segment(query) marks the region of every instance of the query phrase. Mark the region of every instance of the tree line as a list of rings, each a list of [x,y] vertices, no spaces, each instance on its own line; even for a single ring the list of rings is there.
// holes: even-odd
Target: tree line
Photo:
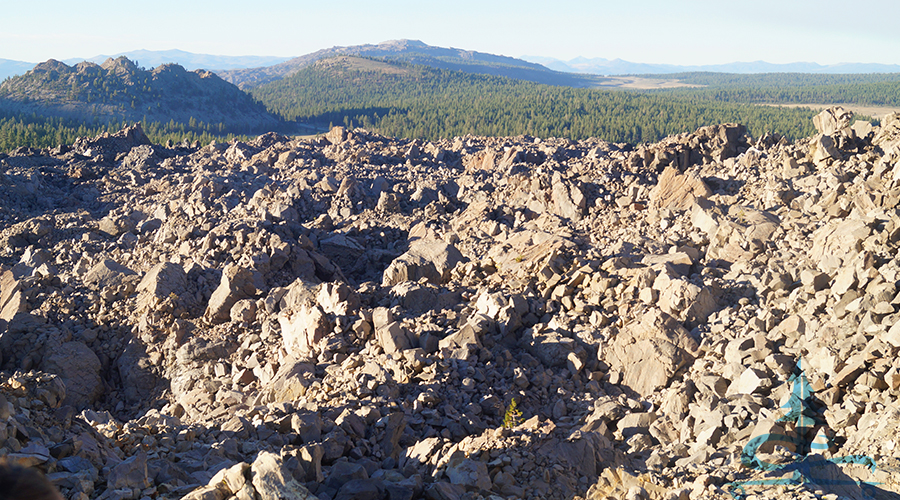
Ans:
[[[387,135],[434,140],[469,134],[499,136],[531,135],[538,137],[566,137],[578,140],[593,137],[613,142],[637,143],[658,140],[669,135],[692,131],[704,125],[731,122],[742,122],[755,137],[772,131],[794,139],[814,134],[811,117],[816,113],[808,109],[786,109],[717,102],[703,97],[585,89],[546,85],[496,76],[474,74],[396,62],[382,61],[393,68],[389,71],[369,64],[312,65],[289,77],[249,90],[252,96],[286,119],[323,126],[331,125],[362,126]]]
[[[747,74],[705,73],[698,72],[663,75],[652,75],[656,78],[674,79],[683,83],[704,86],[700,88],[679,88],[651,91],[655,93],[718,102],[765,104],[831,104],[836,103],[875,106],[900,106],[900,73],[879,74],[812,74],[790,73]]]
[[[0,152],[8,152],[19,147],[50,148],[65,144],[72,144],[78,137],[92,137],[106,132],[113,133],[125,127],[129,123],[116,120],[105,122],[86,122],[73,119],[0,111]],[[173,122],[163,123],[144,120],[140,123],[146,135],[154,144],[164,144],[168,141],[175,143],[184,142],[206,144],[214,140],[222,142],[227,142],[235,138],[246,140],[247,136],[239,136],[219,132],[225,128],[220,124],[210,125],[196,122],[193,127],[186,124]]]

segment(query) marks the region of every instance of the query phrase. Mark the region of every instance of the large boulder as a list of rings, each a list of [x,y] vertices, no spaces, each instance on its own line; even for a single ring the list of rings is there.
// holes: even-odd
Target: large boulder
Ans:
[[[654,208],[662,208],[674,210],[686,210],[692,207],[697,199],[708,197],[712,194],[711,190],[697,173],[691,170],[681,174],[676,167],[668,166],[659,177],[657,184],[650,192],[650,206]]]
[[[676,319],[658,309],[650,309],[639,320],[630,324],[616,336],[610,349],[606,351],[607,362],[611,368],[621,374],[621,383],[645,397],[668,385],[673,375],[681,368],[693,360],[699,353],[699,343]]]
[[[184,292],[188,285],[187,275],[181,265],[176,264],[169,262],[164,262],[156,265],[144,276],[138,285],[136,291],[141,294],[151,295],[162,300],[172,294],[179,294]]]
[[[465,260],[461,253],[453,245],[440,241],[421,241],[413,244],[408,251],[395,259],[384,272],[382,286],[389,287],[404,281],[418,281],[424,277],[431,284],[440,284],[449,279],[450,272],[457,264]]]
[[[84,283],[91,289],[106,292],[117,290],[129,295],[134,289],[139,279],[134,271],[110,259],[106,259],[93,266],[83,278]]]
[[[261,500],[282,500],[287,499],[300,500],[316,498],[295,478],[306,476],[298,462],[293,468],[289,465],[291,461],[286,462],[279,455],[262,450],[251,465],[251,482],[256,492],[257,497]]]
[[[172,308],[177,307],[192,308],[197,305],[192,288],[189,282],[188,277],[181,265],[170,262],[164,262],[156,265],[147,272],[137,286],[138,298],[138,310],[157,310],[164,304]]]
[[[289,354],[298,358],[306,358],[312,351],[312,347],[330,333],[334,329],[331,320],[318,305],[304,305],[295,311],[282,311],[278,317],[285,348]]]
[[[21,280],[17,280],[12,271],[5,267],[0,269],[0,319],[7,321],[11,321],[16,314],[29,311]]]
[[[42,367],[44,371],[59,375],[66,387],[66,397],[62,404],[73,406],[78,409],[84,408],[95,402],[102,394],[104,390],[104,385],[100,375],[101,363],[98,357],[88,346],[81,342],[74,341],[62,344],[45,360]]]
[[[550,211],[555,215],[575,221],[580,220],[584,215],[586,208],[586,198],[580,188],[574,184],[563,179],[559,172],[555,172],[552,179],[551,185],[550,202],[551,200]]]
[[[259,279],[252,270],[236,264],[232,264],[225,267],[219,285],[210,297],[205,315],[212,323],[221,323],[229,321],[231,309],[238,300],[254,297],[259,291],[257,287]]]
[[[832,135],[845,129],[850,126],[850,121],[853,116],[853,112],[845,109],[840,106],[833,106],[824,110],[813,118],[813,123],[817,131],[821,134]]]

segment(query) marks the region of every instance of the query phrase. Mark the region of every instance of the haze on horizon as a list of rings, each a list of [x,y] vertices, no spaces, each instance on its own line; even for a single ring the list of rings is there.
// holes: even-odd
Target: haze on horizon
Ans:
[[[182,50],[199,54],[295,57],[333,46],[372,44],[394,39],[417,39],[433,46],[453,47],[516,57],[525,55],[569,60],[576,57],[616,59],[655,64],[699,65],[761,60],[771,63],[812,62],[825,65],[850,62],[900,64],[900,41],[894,26],[900,3],[888,0],[863,0],[848,8],[846,1],[826,0],[789,2],[768,0],[746,3],[694,0],[688,4],[666,0],[650,0],[585,2],[565,0],[551,4],[534,0],[489,3],[464,0],[449,4],[434,4],[405,0],[386,0],[376,3],[351,0],[336,3],[264,0],[254,3],[223,1],[125,3],[103,0],[84,3],[48,0],[38,8],[23,1],[4,6],[4,29],[0,34],[0,58],[32,62],[54,59],[87,58],[136,50]]]

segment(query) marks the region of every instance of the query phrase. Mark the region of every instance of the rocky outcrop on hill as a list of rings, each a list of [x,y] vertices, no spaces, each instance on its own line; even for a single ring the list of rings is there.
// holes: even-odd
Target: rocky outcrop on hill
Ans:
[[[128,121],[173,122],[193,127],[200,123],[215,127],[212,132],[257,133],[277,127],[280,121],[248,95],[209,71],[199,70],[189,72],[177,64],[168,64],[149,70],[138,67],[131,61],[123,56],[116,59],[109,59],[101,65],[85,61],[72,67],[53,59],[39,64],[23,75],[13,77],[0,84],[0,109],[22,112],[35,112],[45,116],[58,116],[91,122],[97,119]]]
[[[138,127],[53,150],[18,150],[0,160],[0,456],[45,470],[67,499],[453,499],[457,498],[724,499],[746,494],[764,498],[898,498],[900,300],[898,118],[891,115],[879,127],[852,126],[836,108],[816,119],[821,135],[792,144],[773,136],[750,140],[739,125],[712,126],[642,146],[560,139],[463,137],[437,142],[401,140],[341,127],[312,140],[266,134],[252,141],[173,150],[147,143]]]
[[[543,66],[520,59],[468,50],[430,46],[418,40],[391,40],[376,44],[369,44],[353,46],[337,46],[290,59],[271,66],[235,69],[217,72],[223,79],[236,85],[243,89],[255,87],[290,76],[306,67],[321,61],[342,56],[350,56],[370,58],[380,58],[445,69],[480,74],[495,75],[547,84],[581,87],[590,86],[592,79],[566,72],[553,71]]]

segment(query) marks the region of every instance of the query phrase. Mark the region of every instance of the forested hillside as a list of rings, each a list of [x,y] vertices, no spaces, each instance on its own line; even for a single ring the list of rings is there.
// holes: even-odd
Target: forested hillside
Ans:
[[[831,104],[838,103],[871,106],[900,106],[900,74],[818,74],[778,73],[749,75],[745,74],[710,73],[682,73],[666,75],[652,75],[656,78],[669,78],[688,84],[705,86],[700,88],[681,88],[656,91],[668,95],[722,102],[766,104]]]
[[[269,67],[237,69],[217,72],[221,77],[245,90],[287,77],[318,61],[343,56],[376,58],[403,63],[410,63],[470,73],[503,76],[540,83],[580,87],[590,87],[603,78],[595,75],[584,75],[554,71],[543,66],[515,58],[461,49],[430,46],[417,40],[392,40],[373,45],[341,46],[320,50]]]
[[[579,139],[594,137],[608,141],[635,143],[655,141],[672,134],[687,132],[712,123],[741,122],[755,138],[770,132],[796,139],[814,134],[811,121],[813,110],[774,108],[758,104],[856,104],[874,106],[900,106],[900,74],[852,75],[682,73],[662,76],[701,87],[650,91],[601,90],[547,85],[493,75],[469,73],[403,61],[343,56],[320,60],[289,77],[250,90],[250,96],[217,78],[185,72],[182,68],[169,66],[146,72],[125,59],[107,62],[103,67],[86,62],[73,68],[50,60],[23,77],[6,81],[0,88],[0,152],[21,146],[48,147],[72,141],[76,137],[117,129],[122,122],[141,121],[149,137],[158,142],[226,140],[234,133],[256,133],[274,129],[286,133],[300,133],[302,123],[323,131],[332,125],[359,126],[396,137],[438,139],[464,135],[560,137]],[[259,117],[271,125],[263,130],[259,121],[240,121],[244,115]],[[203,120],[205,116],[227,117],[230,122]]]
[[[689,131],[711,123],[740,122],[755,136],[774,131],[793,139],[810,135],[812,111],[803,109],[782,109],[712,102],[708,99],[627,92],[615,92],[544,85],[500,77],[473,74],[402,63],[343,56],[318,62],[290,77],[250,90],[253,96],[287,119],[322,125],[337,124],[366,127],[388,135],[434,139],[469,134],[496,136],[529,135],[544,137],[552,136],[579,139],[594,137],[616,142],[654,141],[671,134]]]
[[[63,144],[72,144],[78,137],[93,136],[106,132],[117,132],[129,123],[116,121],[100,123],[93,123],[72,119],[0,111],[0,152],[7,152],[20,147],[41,148],[51,148]],[[146,135],[156,144],[164,144],[168,141],[175,143],[194,143],[207,144],[212,140],[229,141],[235,137],[246,139],[246,136],[237,136],[233,134],[219,132],[213,127],[197,124],[193,126],[171,122],[165,123],[142,121],[142,127]]]
[[[73,142],[75,138],[121,129],[125,123],[141,122],[145,133],[156,143],[194,141],[228,140],[238,134],[257,134],[272,130],[285,131],[285,124],[245,93],[211,73],[202,71],[189,72],[180,66],[171,64],[148,70],[142,69],[126,58],[121,57],[101,65],[85,62],[72,66],[53,60],[42,63],[24,75],[6,79],[0,86],[0,151],[8,151],[20,147],[52,147]]]

